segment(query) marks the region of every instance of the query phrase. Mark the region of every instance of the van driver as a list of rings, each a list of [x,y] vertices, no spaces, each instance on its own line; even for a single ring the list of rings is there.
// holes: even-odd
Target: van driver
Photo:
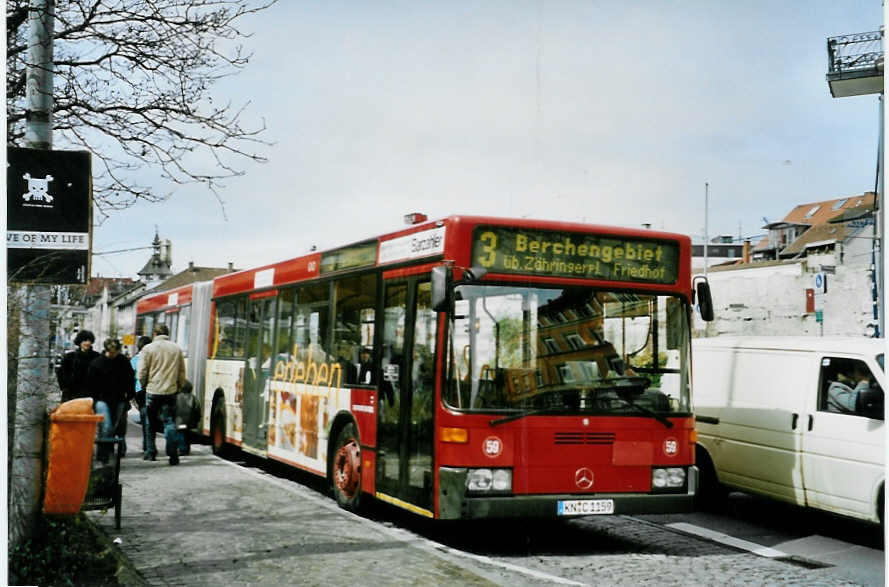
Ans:
[[[867,395],[871,388],[870,379],[870,373],[866,365],[856,361],[851,376],[851,381],[847,383],[836,381],[831,382],[827,392],[827,409],[833,412],[855,414],[859,396],[863,394]]]

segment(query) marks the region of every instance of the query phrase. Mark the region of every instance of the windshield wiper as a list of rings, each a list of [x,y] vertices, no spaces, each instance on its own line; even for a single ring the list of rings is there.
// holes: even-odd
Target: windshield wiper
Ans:
[[[556,408],[550,407],[546,407],[544,408],[540,408],[528,410],[500,418],[488,421],[490,426],[495,426],[520,419],[529,416],[542,414],[556,410]]]
[[[633,400],[623,394],[617,394],[618,398],[641,413],[645,414],[655,419],[667,428],[673,428],[673,423],[665,417],[645,407],[635,403]]]
[[[651,417],[655,419],[666,427],[673,428],[673,423],[665,417],[645,407],[635,403],[630,394],[637,391],[641,393],[651,384],[650,379],[645,377],[633,376],[621,376],[619,377],[602,379],[602,382],[608,383],[607,387],[599,389],[614,392],[617,398],[634,408],[639,412]]]

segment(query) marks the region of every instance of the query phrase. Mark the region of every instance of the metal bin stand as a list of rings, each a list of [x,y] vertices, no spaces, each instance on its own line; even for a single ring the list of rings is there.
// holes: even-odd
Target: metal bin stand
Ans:
[[[119,476],[123,438],[118,437],[100,438],[95,441],[97,448],[102,445],[112,445],[113,451],[111,462],[104,464],[97,461],[89,476],[89,486],[80,511],[95,510],[106,510],[113,507],[115,512],[115,528],[119,530],[121,525],[122,486],[119,482]]]

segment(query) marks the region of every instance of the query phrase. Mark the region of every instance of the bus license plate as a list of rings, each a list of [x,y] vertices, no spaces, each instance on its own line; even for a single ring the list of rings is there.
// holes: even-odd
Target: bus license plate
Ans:
[[[614,502],[610,499],[603,499],[601,500],[570,500],[558,501],[558,516],[564,516],[579,515],[614,514]]]

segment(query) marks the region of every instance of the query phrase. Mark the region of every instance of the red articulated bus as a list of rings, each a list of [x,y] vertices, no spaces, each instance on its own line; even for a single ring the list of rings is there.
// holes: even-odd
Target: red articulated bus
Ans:
[[[353,510],[369,496],[430,518],[541,517],[691,511],[698,483],[694,462],[695,434],[691,400],[691,323],[694,294],[690,268],[691,244],[687,236],[655,231],[524,219],[452,216],[339,248],[222,276],[193,287],[212,290],[201,304],[193,296],[191,317],[204,313],[208,329],[202,341],[205,373],[197,391],[203,402],[202,434],[208,435],[216,454],[238,445],[243,451],[326,476],[339,505]],[[696,290],[703,318],[713,318],[708,286],[702,281]]]

